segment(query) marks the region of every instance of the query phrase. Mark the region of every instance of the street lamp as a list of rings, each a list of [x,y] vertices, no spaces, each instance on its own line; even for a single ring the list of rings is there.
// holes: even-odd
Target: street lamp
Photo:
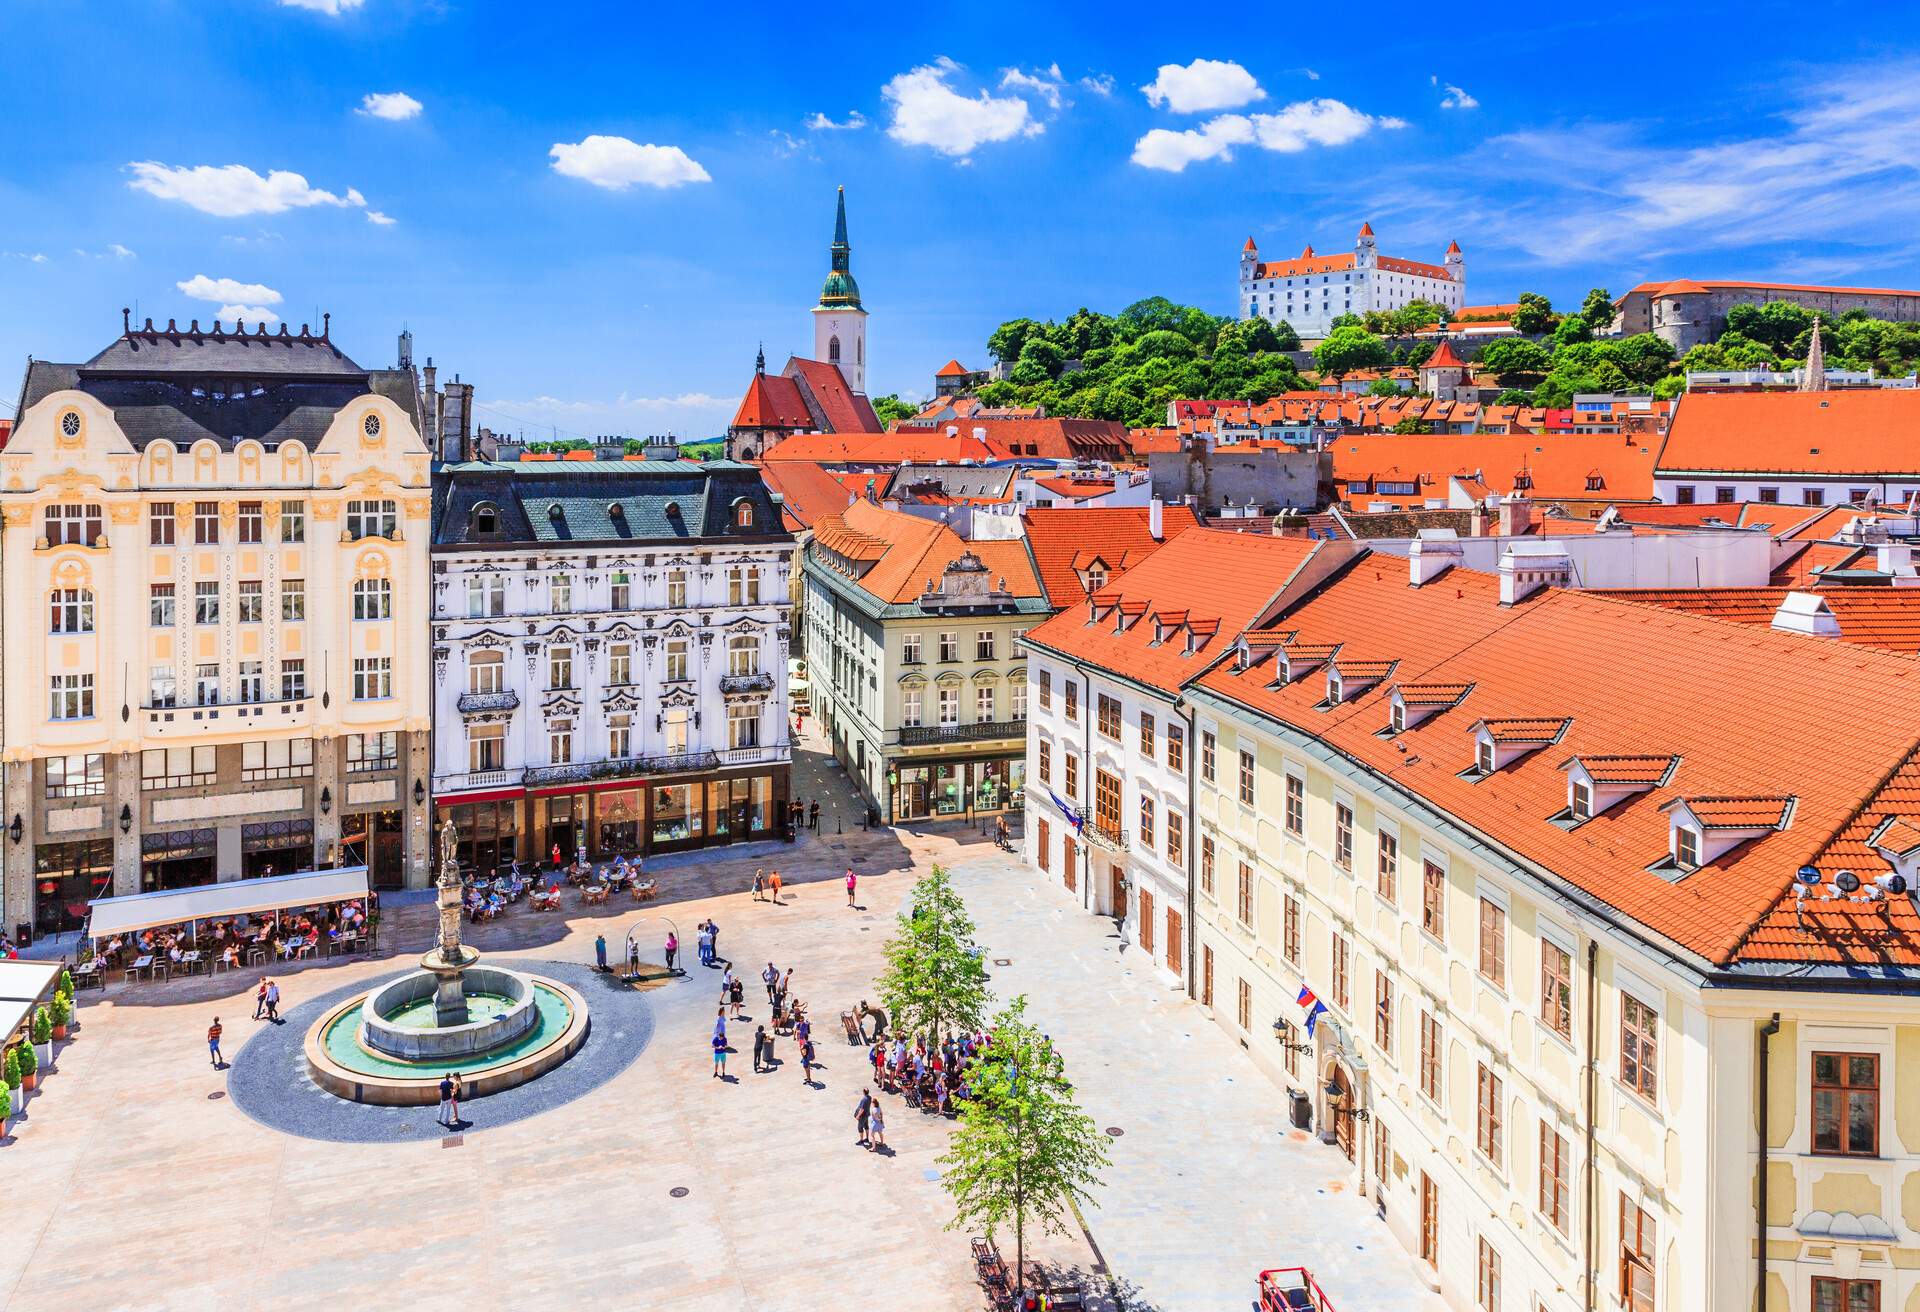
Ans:
[[[321,815],[329,814],[332,804],[332,796],[330,786],[323,786],[319,801]]]
[[[426,797],[426,792],[423,781],[416,779],[415,786],[413,791],[414,801],[416,806],[423,805]]]
[[[133,821],[133,816],[129,804],[123,803],[119,816],[119,827],[123,834],[130,832]]]

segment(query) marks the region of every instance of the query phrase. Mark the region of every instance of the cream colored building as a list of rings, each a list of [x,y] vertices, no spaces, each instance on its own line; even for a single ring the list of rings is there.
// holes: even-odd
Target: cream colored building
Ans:
[[[0,575],[8,601],[0,630],[5,779],[5,921],[47,931],[77,927],[88,899],[337,864],[369,864],[375,887],[424,886],[427,875],[429,454],[417,430],[417,394],[410,371],[361,369],[323,334],[154,328],[149,320],[82,365],[30,362],[16,429],[0,456]]]
[[[1582,592],[1546,590],[1503,603],[1497,578],[1456,568],[1422,582],[1403,561],[1365,553],[1194,669],[1183,690],[1195,741],[1192,993],[1274,1079],[1284,1105],[1349,1155],[1351,1174],[1451,1306],[1522,1312],[1746,1312],[1757,1305],[1778,1312],[1920,1310],[1920,924],[1912,883],[1920,874],[1920,699],[1910,658],[1825,639],[1679,616]],[[1095,602],[1090,617],[1072,607],[1054,623],[1117,622]],[[1273,1265],[1314,1260],[1273,1235]],[[1337,1271],[1321,1279],[1338,1303]]]

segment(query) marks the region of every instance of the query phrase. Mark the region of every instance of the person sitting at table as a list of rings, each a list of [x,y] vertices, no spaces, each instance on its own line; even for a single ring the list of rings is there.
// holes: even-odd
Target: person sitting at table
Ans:
[[[222,954],[222,959],[230,969],[239,969],[240,963],[238,948],[236,944],[229,942],[225,947]]]

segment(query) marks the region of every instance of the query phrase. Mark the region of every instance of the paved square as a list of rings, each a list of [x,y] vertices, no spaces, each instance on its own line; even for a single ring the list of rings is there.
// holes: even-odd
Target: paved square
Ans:
[[[669,916],[690,948],[695,924],[710,915],[722,925],[721,948],[748,981],[748,1020],[733,1025],[735,1084],[712,1080],[708,1044],[719,974],[693,965],[687,978],[649,992],[654,1037],[630,1067],[601,1088],[542,1115],[490,1129],[485,1099],[471,1104],[465,1135],[396,1145],[325,1142],[272,1132],[236,1109],[206,1058],[203,1031],[216,1013],[227,1025],[229,1059],[245,1060],[256,972],[85,993],[79,1031],[0,1156],[11,1187],[0,1237],[0,1304],[20,1309],[389,1306],[454,1310],[598,1303],[695,1309],[983,1308],[963,1234],[942,1229],[951,1213],[934,1169],[947,1125],[889,1102],[889,1158],[856,1148],[851,1116],[865,1072],[860,1052],[841,1042],[837,1013],[871,994],[881,946],[914,875],[936,860],[953,867],[993,958],[996,990],[1029,993],[1034,1015],[1062,1048],[1095,1122],[1124,1128],[1101,1199],[1086,1217],[1093,1241],[1142,1308],[1246,1309],[1260,1266],[1306,1261],[1346,1309],[1439,1308],[1364,1201],[1332,1187],[1343,1165],[1332,1149],[1288,1137],[1278,1093],[1195,1004],[1138,974],[1110,928],[968,830],[831,832],[848,803],[819,757],[802,757],[798,793],[823,796],[823,835],[772,855],[704,857],[662,872],[661,903],[538,916],[520,909],[471,935],[483,953],[586,963],[598,932],[615,944],[638,918]],[[815,1015],[822,1088],[803,1087],[792,1041],[780,1041],[778,1073],[753,1075],[750,1037],[766,1011],[756,975],[768,960],[787,968]],[[430,910],[413,905],[390,912],[380,957],[307,964],[281,977],[286,1007],[406,964],[431,938]],[[755,865],[778,866],[787,882],[785,906],[753,902],[747,891]],[[1079,1234],[1037,1245],[1046,1260],[1090,1268],[1094,1252]],[[859,909],[848,909],[840,878],[849,862],[860,872]]]

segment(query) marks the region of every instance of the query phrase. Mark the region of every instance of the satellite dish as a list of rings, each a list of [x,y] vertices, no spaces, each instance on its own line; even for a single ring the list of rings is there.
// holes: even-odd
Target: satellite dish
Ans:
[[[1835,877],[1835,884],[1840,891],[1845,894],[1851,894],[1860,888],[1861,882],[1857,876],[1851,870],[1840,870]]]
[[[1818,868],[1808,864],[1798,869],[1796,877],[1801,884],[1809,886],[1818,886],[1822,881],[1822,876]]]
[[[1905,876],[1897,873],[1887,873],[1876,878],[1874,882],[1877,887],[1888,894],[1897,895],[1905,894],[1908,890],[1909,884]]]

